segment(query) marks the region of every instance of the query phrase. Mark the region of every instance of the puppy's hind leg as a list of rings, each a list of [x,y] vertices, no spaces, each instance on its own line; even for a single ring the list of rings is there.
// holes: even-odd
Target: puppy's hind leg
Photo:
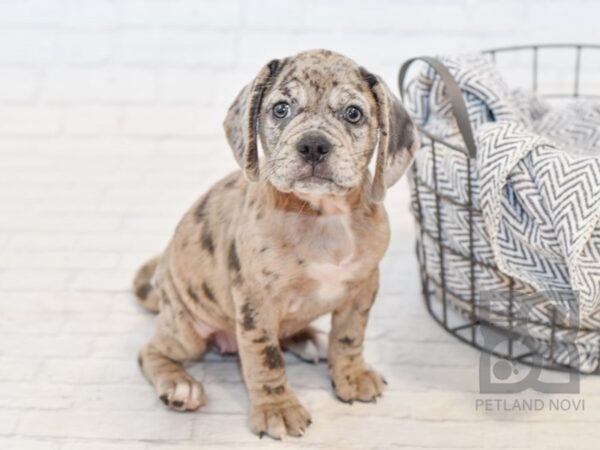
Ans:
[[[147,309],[155,313],[159,311],[159,305],[160,295],[158,291],[152,284],[152,279],[154,275],[160,259],[160,255],[146,262],[137,272],[134,278],[133,287],[134,292],[140,303],[143,306]]]
[[[178,313],[172,305],[163,302],[158,318],[157,328],[155,334],[139,354],[138,362],[143,372],[153,385],[161,401],[170,408],[181,411],[191,411],[196,410],[205,404],[205,397],[202,385],[186,372],[183,366],[183,362],[199,359],[207,349],[207,341],[195,332],[191,324],[183,318],[178,318]]]
[[[292,335],[281,340],[281,348],[288,351],[304,361],[316,364],[321,361],[327,360],[328,342],[328,335],[313,326],[307,326],[307,327]]]

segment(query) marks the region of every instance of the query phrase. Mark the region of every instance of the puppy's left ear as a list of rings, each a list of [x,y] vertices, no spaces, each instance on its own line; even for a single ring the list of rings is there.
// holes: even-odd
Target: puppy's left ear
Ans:
[[[386,189],[397,182],[410,166],[420,145],[418,133],[409,115],[397,97],[393,95],[388,87],[380,78],[361,68],[361,73],[367,82],[376,101],[378,126],[379,133],[375,172],[372,183],[372,197],[374,201],[379,202],[383,201]]]
[[[265,92],[281,69],[281,62],[277,60],[272,60],[260,70],[255,79],[240,92],[230,107],[223,124],[228,141],[236,159],[243,170],[246,178],[250,181],[257,181],[259,177],[259,170],[257,140],[259,116],[262,102]]]

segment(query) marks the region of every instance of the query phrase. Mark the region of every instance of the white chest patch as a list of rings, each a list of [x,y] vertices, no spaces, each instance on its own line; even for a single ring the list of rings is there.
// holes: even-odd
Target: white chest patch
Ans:
[[[306,274],[318,283],[315,300],[325,303],[334,303],[346,294],[346,282],[355,276],[359,267],[359,262],[355,258],[355,237],[350,224],[350,216],[345,214],[326,217],[318,220],[316,226],[320,231],[319,237],[313,241],[315,251],[307,265]]]
[[[354,261],[338,264],[323,262],[315,262],[308,265],[307,270],[307,275],[311,278],[319,283],[316,294],[318,301],[326,303],[334,303],[346,294],[346,282],[354,277],[358,268],[358,262]]]

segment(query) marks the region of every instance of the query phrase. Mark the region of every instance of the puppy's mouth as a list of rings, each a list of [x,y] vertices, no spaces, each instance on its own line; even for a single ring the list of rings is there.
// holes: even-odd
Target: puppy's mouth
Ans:
[[[312,183],[318,184],[321,183],[321,184],[328,183],[334,183],[334,180],[328,177],[321,176],[312,174],[313,175],[309,175],[298,178],[297,181],[307,182]]]
[[[311,172],[297,176],[293,185],[293,190],[302,194],[342,194],[346,192],[346,189],[338,184],[332,177],[327,174],[322,174],[312,170]]]
[[[292,191],[298,194],[311,195],[331,194],[340,191],[339,187],[330,179],[317,176],[307,176],[296,180],[292,188]]]
[[[322,186],[331,184],[334,185],[336,184],[325,164],[321,163],[313,166],[306,164],[298,171],[295,182],[304,186],[310,185],[317,186]]]

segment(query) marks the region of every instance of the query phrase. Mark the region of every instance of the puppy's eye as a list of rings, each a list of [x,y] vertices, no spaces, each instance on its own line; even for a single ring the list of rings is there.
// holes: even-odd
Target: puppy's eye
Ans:
[[[344,114],[344,116],[345,120],[353,124],[355,124],[360,121],[363,115],[362,111],[357,107],[355,106],[349,106],[345,109]]]
[[[276,118],[281,119],[286,118],[290,113],[290,106],[288,103],[284,102],[280,102],[274,105],[272,110],[273,114]]]

